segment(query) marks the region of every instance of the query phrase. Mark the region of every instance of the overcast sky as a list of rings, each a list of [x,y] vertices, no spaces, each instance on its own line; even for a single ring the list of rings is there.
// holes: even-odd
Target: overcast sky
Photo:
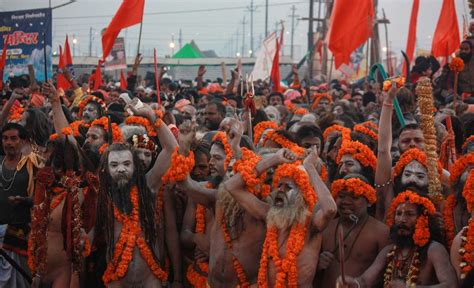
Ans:
[[[219,56],[229,56],[241,51],[242,43],[242,24],[243,16],[249,23],[250,13],[244,8],[250,5],[251,0],[240,1],[222,0],[145,0],[145,13],[143,25],[142,47],[145,54],[150,54],[155,46],[160,57],[171,53],[169,46],[173,34],[176,45],[175,53],[179,46],[178,40],[180,28],[182,32],[183,45],[193,39],[202,50],[214,49]],[[107,26],[121,2],[120,0],[77,0],[77,2],[65,7],[53,10],[53,46],[56,47],[64,42],[66,33],[77,38],[76,55],[89,53],[89,32],[91,26],[93,30],[92,54],[101,53],[100,30]],[[391,23],[388,28],[391,49],[398,52],[405,47],[412,0],[379,0],[378,17],[382,17],[382,7]],[[293,0],[269,0],[269,30],[274,31],[276,21],[284,20],[287,33],[285,37],[285,55],[290,54],[291,8],[294,4],[296,8],[295,14],[301,17],[308,17],[309,1]],[[421,0],[418,27],[417,47],[430,50],[431,40],[440,12],[442,0]],[[265,24],[265,0],[253,0],[257,10],[254,14],[254,51],[258,46],[264,34]],[[48,0],[0,0],[0,11],[7,11],[48,7]],[[308,26],[307,21],[296,21],[294,52],[297,59],[306,52]],[[127,53],[135,54],[138,42],[138,25],[121,34],[126,37]],[[467,4],[462,0],[455,0],[461,32],[462,34],[462,15],[469,15]],[[250,23],[246,25],[245,51],[250,50]],[[52,0],[52,7],[67,2],[67,0]],[[318,12],[318,0],[315,0],[315,16]],[[380,35],[384,37],[385,30],[381,26]],[[385,38],[382,38],[382,46],[385,46]],[[238,31],[238,45],[236,45],[237,33]],[[206,12],[192,12],[197,10]]]

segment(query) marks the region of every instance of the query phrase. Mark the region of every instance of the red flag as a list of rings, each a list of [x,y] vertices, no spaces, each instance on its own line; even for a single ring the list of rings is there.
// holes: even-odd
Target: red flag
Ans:
[[[157,63],[156,48],[154,48],[154,63],[155,81],[156,88],[157,100],[160,105],[161,105],[160,89],[159,82],[158,68]]]
[[[408,34],[406,50],[406,54],[407,54],[409,61],[409,65],[412,61],[414,56],[416,40],[417,24],[417,20],[419,8],[419,0],[414,0],[413,2],[411,15]],[[405,61],[403,65],[404,67],[402,71],[406,71],[406,69],[410,69],[411,68],[407,67]]]
[[[94,90],[98,90],[100,87],[102,83],[101,66],[102,62],[99,60],[98,64],[96,68],[95,73],[93,77],[94,84],[93,89]]]
[[[121,70],[120,75],[120,87],[122,90],[126,90],[127,88],[127,81],[123,72],[123,70]]]
[[[439,57],[443,56],[447,57],[458,49],[460,45],[460,36],[454,0],[443,0],[443,4],[441,10],[440,16],[437,25],[433,38],[432,47],[432,56]]]
[[[68,35],[66,35],[66,41],[65,39],[64,49],[65,65],[67,65],[68,66],[73,64],[72,59],[71,52],[68,40]]]
[[[0,90],[4,89],[3,88],[3,76],[4,68],[6,64],[7,48],[7,38],[5,38],[5,39],[2,51],[2,55],[0,61],[0,78],[1,76],[0,83]]]
[[[143,16],[144,4],[144,0],[124,0],[114,16],[112,20],[106,30],[102,36],[102,40],[103,52],[102,59],[105,59],[109,54],[114,44],[115,40],[119,34],[121,30],[125,28],[142,22]]]
[[[279,58],[280,48],[280,43],[278,39],[276,39],[276,51],[273,60],[273,62],[270,76],[272,84],[272,92],[280,92],[281,89],[280,82],[281,77],[280,76]]]
[[[57,89],[63,88],[61,89],[65,90],[68,89],[72,86],[62,73],[58,73],[57,84]],[[59,46],[59,61],[58,68],[64,70],[66,66],[66,55],[63,54],[63,51],[61,46]]]
[[[320,41],[319,39],[316,45],[316,51],[319,55],[320,58],[319,61],[321,64],[323,60],[323,46],[324,42],[321,38]]]
[[[336,70],[343,63],[350,64],[350,54],[363,44],[372,34],[372,24],[374,16],[374,8],[372,0],[363,0],[357,1],[357,5],[354,5],[354,0],[335,0],[333,11],[330,22],[328,37],[328,46],[334,56]]]

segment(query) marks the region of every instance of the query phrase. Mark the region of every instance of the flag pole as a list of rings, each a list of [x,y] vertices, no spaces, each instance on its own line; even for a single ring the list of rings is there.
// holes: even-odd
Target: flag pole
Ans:
[[[143,22],[143,18],[142,21],[140,23],[139,36],[138,40],[137,55],[140,53],[140,48],[141,42],[142,32]]]
[[[44,31],[43,36],[43,47],[44,63],[45,83],[48,81],[47,72],[47,57],[46,46],[47,48],[46,41],[46,34]]]

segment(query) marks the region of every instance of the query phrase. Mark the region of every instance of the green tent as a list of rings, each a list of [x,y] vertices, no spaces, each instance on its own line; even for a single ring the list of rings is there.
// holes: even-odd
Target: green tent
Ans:
[[[171,57],[177,59],[188,58],[203,58],[203,57],[202,53],[191,44],[189,43],[187,43],[177,52]]]

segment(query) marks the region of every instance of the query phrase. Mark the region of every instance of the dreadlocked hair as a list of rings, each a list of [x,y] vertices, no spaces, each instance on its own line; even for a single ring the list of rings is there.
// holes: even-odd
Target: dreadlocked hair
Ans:
[[[112,194],[113,183],[109,172],[108,165],[109,153],[116,151],[128,151],[133,154],[134,172],[131,181],[132,185],[136,185],[138,190],[140,223],[144,236],[145,240],[153,252],[157,242],[157,228],[155,222],[155,204],[154,197],[147,185],[146,181],[145,174],[142,170],[137,153],[130,148],[127,144],[121,143],[114,143],[108,147],[102,156],[99,168],[99,176],[100,182],[97,209],[97,224],[95,228],[96,237],[95,241],[104,241],[107,246],[107,256],[110,260],[113,256],[115,243],[114,236],[114,218]],[[158,261],[157,257],[154,253],[155,260]]]

